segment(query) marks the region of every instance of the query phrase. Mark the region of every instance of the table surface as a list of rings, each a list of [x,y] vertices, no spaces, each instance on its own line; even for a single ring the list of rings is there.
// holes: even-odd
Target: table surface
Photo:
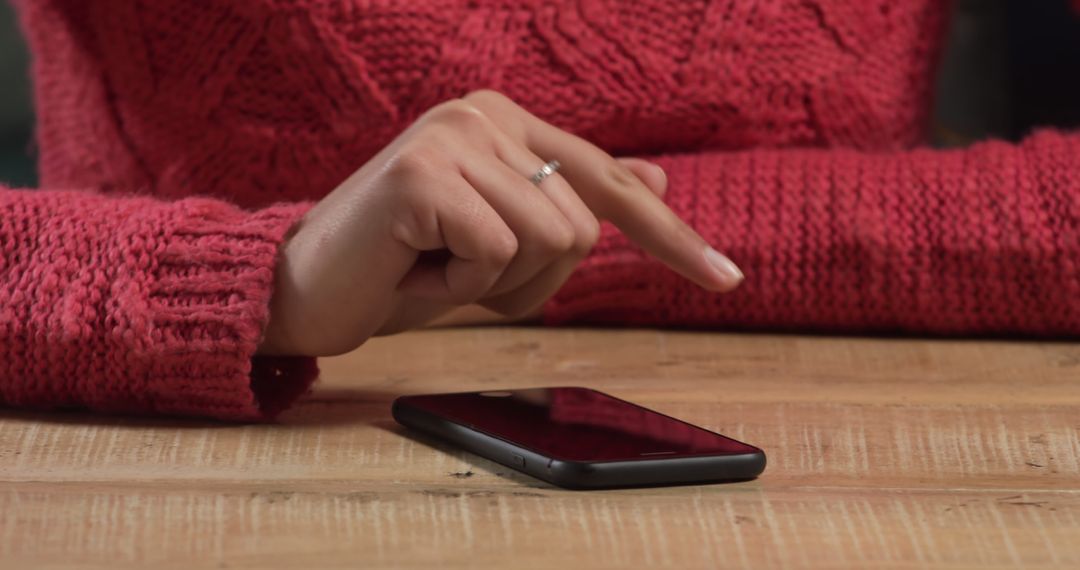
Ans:
[[[233,425],[186,421],[0,411],[0,565],[219,568],[305,566],[536,568],[631,567],[901,567],[1080,567],[1080,344],[1068,343],[854,338],[567,329],[489,328],[427,331],[372,341],[355,353],[322,361],[323,377],[313,394],[273,425]],[[758,480],[729,484],[587,492],[561,490],[399,427],[390,418],[390,401],[400,394],[577,384],[596,388],[758,445],[768,453],[769,466]]]

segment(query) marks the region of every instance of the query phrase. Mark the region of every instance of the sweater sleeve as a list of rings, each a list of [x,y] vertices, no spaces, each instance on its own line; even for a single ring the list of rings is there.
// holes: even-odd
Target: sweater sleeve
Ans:
[[[868,153],[845,150],[759,150],[650,157],[668,170],[670,187],[664,200],[684,219],[743,268],[747,278],[737,291],[724,295],[707,293],[658,265],[611,228],[606,228],[597,247],[544,310],[549,324],[580,322],[746,329],[973,334],[1080,335],[1080,135],[1045,130],[1016,145],[991,140],[963,150],[940,151],[926,149],[889,153]]]
[[[169,203],[145,197],[112,197],[84,191],[31,191],[0,189],[0,405],[36,408],[88,408],[96,411],[196,415],[229,420],[270,419],[307,390],[317,373],[313,358],[260,358],[254,355],[266,322],[278,247],[287,231],[309,207],[307,203],[274,205],[251,213],[224,202],[198,197]]]

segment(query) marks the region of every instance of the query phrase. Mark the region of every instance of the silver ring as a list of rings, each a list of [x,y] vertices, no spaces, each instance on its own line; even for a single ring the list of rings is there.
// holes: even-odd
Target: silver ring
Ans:
[[[560,169],[561,165],[558,160],[553,160],[543,165],[530,179],[533,184],[538,186],[542,181]]]

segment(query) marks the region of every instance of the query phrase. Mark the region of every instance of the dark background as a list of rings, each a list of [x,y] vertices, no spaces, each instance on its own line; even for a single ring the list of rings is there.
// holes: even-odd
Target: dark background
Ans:
[[[32,117],[26,67],[27,63],[25,48],[13,19],[12,9],[6,0],[0,0],[0,183],[18,186],[29,186],[35,183],[34,168],[30,143],[32,136]]]
[[[942,146],[959,146],[991,136],[1015,140],[1039,125],[1080,126],[1080,19],[1064,0],[954,0],[956,8],[938,82],[933,133],[935,144]],[[8,2],[0,0],[0,171],[0,182],[21,188],[35,185],[32,139],[32,115],[27,74],[27,56]]]

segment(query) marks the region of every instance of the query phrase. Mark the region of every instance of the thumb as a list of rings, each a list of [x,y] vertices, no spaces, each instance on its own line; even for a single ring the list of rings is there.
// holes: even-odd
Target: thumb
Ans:
[[[616,159],[625,166],[632,172],[657,196],[662,198],[665,194],[667,190],[667,176],[663,169],[658,165],[643,159],[630,157],[626,157]]]

